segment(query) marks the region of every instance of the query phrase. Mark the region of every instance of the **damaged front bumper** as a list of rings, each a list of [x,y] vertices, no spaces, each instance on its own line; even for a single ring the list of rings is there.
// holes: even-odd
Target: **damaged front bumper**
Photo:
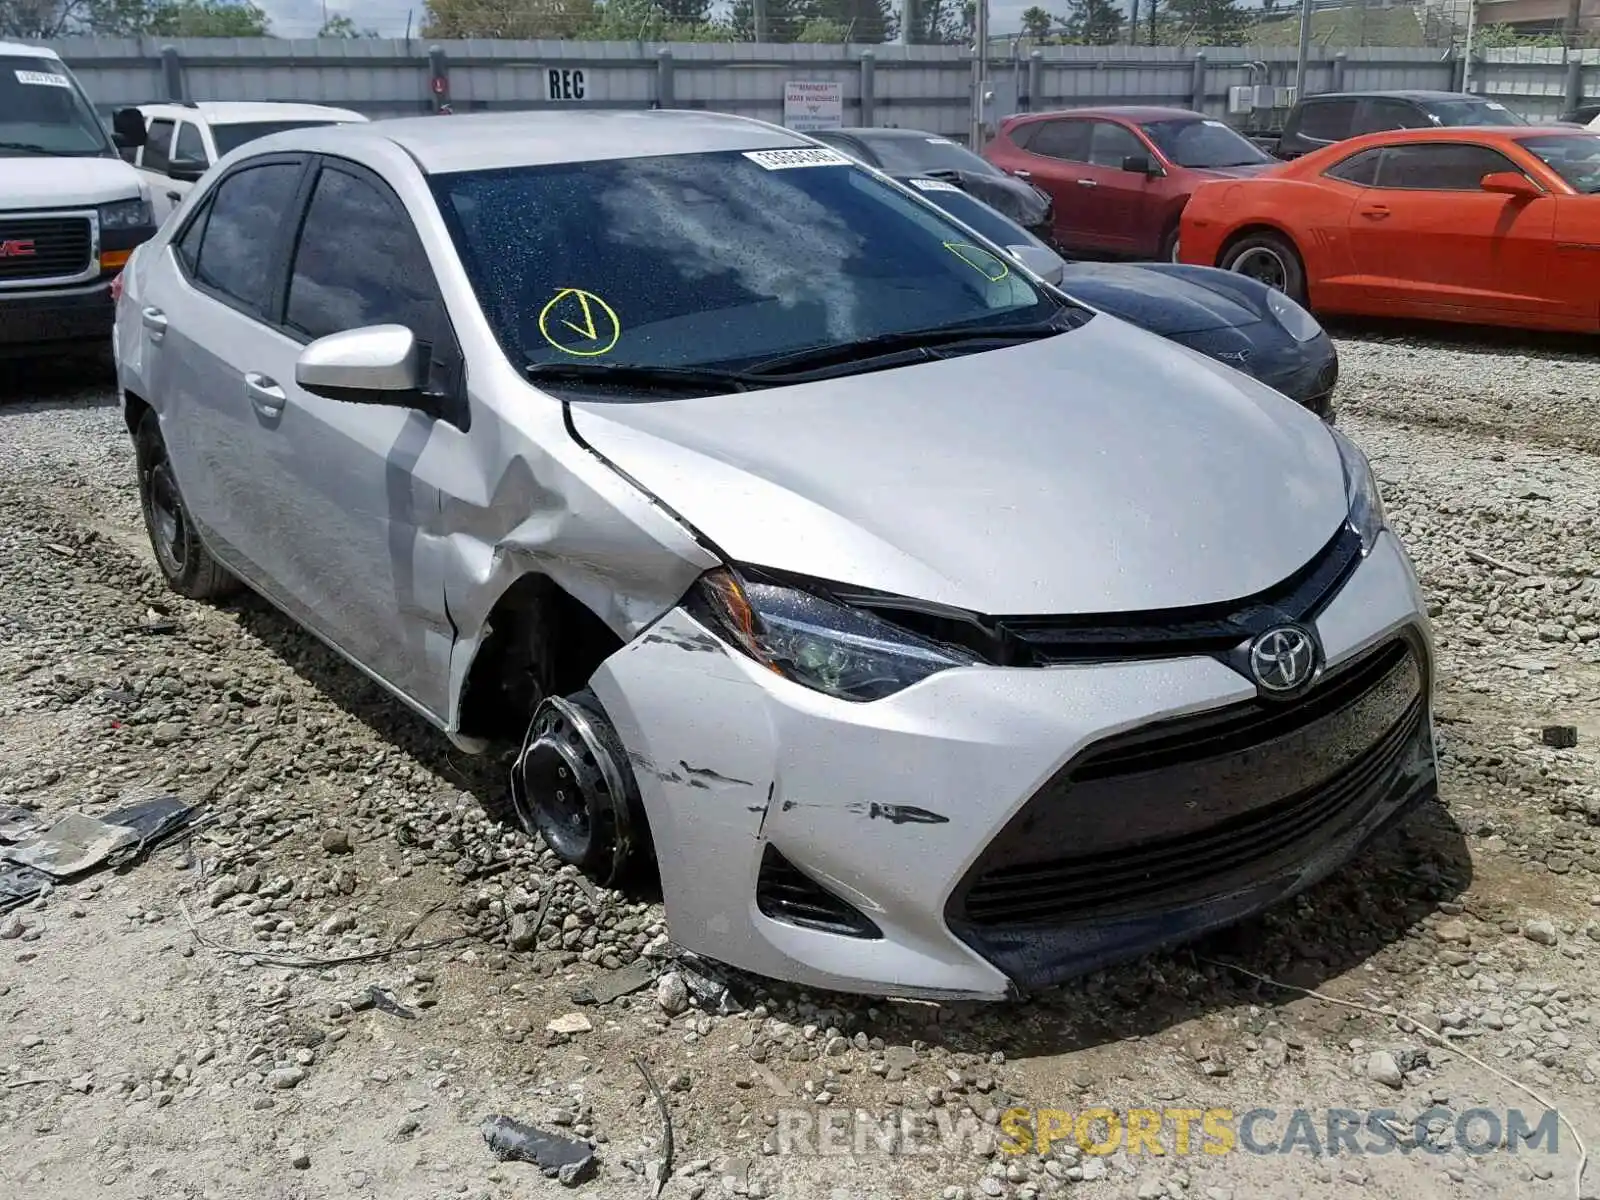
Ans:
[[[591,681],[632,762],[656,849],[671,937],[689,950],[762,975],[834,990],[934,998],[1004,999],[1234,922],[1309,886],[1347,861],[1374,833],[1436,789],[1431,707],[1432,652],[1423,605],[1408,558],[1386,532],[1314,622],[1328,664],[1324,680],[1293,706],[1263,706],[1247,678],[1208,656],[1036,668],[973,667],[947,670],[870,704],[835,699],[786,680],[728,647],[679,607],[610,658]]]

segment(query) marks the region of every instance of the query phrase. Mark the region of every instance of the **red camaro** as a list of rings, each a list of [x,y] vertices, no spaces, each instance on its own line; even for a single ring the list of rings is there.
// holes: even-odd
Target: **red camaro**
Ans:
[[[991,163],[1047,192],[1054,201],[1054,239],[1065,251],[1170,260],[1177,241],[1180,215],[1193,189],[1211,180],[1252,175],[1278,162],[1225,124],[1190,110],[1152,107],[1104,107],[1022,115],[1006,118],[983,153]]]
[[[1397,130],[1358,137],[1317,150],[1254,180],[1210,184],[1195,191],[1183,215],[1179,256],[1186,263],[1227,268],[1259,279],[1324,313],[1415,318],[1585,332],[1600,331],[1600,136],[1586,130],[1551,126]]]

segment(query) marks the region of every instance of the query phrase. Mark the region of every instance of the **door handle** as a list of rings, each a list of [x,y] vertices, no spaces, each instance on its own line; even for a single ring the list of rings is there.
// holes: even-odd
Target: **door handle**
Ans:
[[[287,399],[285,391],[271,379],[258,373],[245,373],[244,380],[246,394],[255,410],[264,417],[275,418],[282,414]]]
[[[1098,186],[1098,181],[1086,178],[1080,178],[1075,181],[1079,186],[1092,188]]]
[[[168,319],[160,309],[146,306],[142,309],[141,316],[142,323],[145,329],[150,332],[152,342],[160,342],[167,328]]]
[[[1024,180],[1030,180],[1032,176],[1030,171],[1023,169],[1014,169],[1010,173],[1016,178]]]
[[[1385,206],[1371,206],[1361,210],[1362,215],[1372,219],[1383,219],[1390,215],[1390,210]]]
[[[178,192],[169,190],[165,194],[167,199],[175,204],[181,202],[183,196]]]

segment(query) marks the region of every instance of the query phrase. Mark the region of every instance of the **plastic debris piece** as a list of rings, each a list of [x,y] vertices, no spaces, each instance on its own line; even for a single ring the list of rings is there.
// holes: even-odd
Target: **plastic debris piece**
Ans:
[[[412,1020],[417,1019],[417,1012],[402,1005],[387,992],[375,984],[369,987],[368,994],[375,1009],[403,1019]]]
[[[594,1173],[596,1161],[592,1147],[585,1143],[543,1131],[502,1115],[487,1118],[480,1126],[480,1131],[491,1151],[500,1161],[516,1161],[530,1163],[541,1168],[546,1177],[557,1179],[571,1187],[582,1182]]]
[[[1578,743],[1578,731],[1575,725],[1547,725],[1542,728],[1542,741],[1547,746],[1559,749],[1565,749],[1575,747]]]
[[[610,972],[571,993],[571,999],[574,1004],[582,1006],[607,1004],[623,996],[635,993],[650,985],[656,979],[657,969],[655,965],[645,960],[640,960],[629,965]]]
[[[107,824],[132,829],[138,836],[138,841],[132,846],[113,854],[109,862],[114,866],[121,866],[134,861],[172,839],[189,826],[198,806],[186,804],[174,796],[168,795],[126,806],[105,814],[100,818]]]
[[[31,868],[0,864],[0,913],[34,900],[52,883],[49,877]]]
[[[140,837],[136,830],[124,826],[112,825],[82,813],[71,812],[60,816],[46,831],[23,843],[0,850],[0,855],[14,863],[41,871],[56,879],[69,879],[100,866],[117,851],[139,843]]]

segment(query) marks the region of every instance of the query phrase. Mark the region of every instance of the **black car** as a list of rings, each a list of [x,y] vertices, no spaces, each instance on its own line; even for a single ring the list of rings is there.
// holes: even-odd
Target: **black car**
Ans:
[[[1012,221],[1048,243],[1052,240],[1053,202],[1046,193],[1020,179],[1012,177],[953,140],[923,131],[897,128],[857,127],[811,133],[812,137],[890,175],[903,178],[913,175],[951,182],[990,205]]]
[[[1495,99],[1466,93],[1427,91],[1388,91],[1353,93],[1330,93],[1306,97],[1294,106],[1287,115],[1275,152],[1279,158],[1291,159],[1333,143],[1363,134],[1402,129],[1453,126],[1497,126],[1524,125],[1528,122]]]
[[[1597,118],[1600,118],[1600,103],[1586,103],[1565,112],[1558,118],[1559,123],[1587,126]]]
[[[1073,297],[1101,311],[1179,343],[1255,377],[1333,423],[1332,395],[1338,379],[1338,358],[1334,344],[1313,316],[1286,295],[1246,276],[1216,268],[1166,263],[1113,263],[1067,262],[1037,238],[990,206],[947,181],[902,174],[897,179]]]

